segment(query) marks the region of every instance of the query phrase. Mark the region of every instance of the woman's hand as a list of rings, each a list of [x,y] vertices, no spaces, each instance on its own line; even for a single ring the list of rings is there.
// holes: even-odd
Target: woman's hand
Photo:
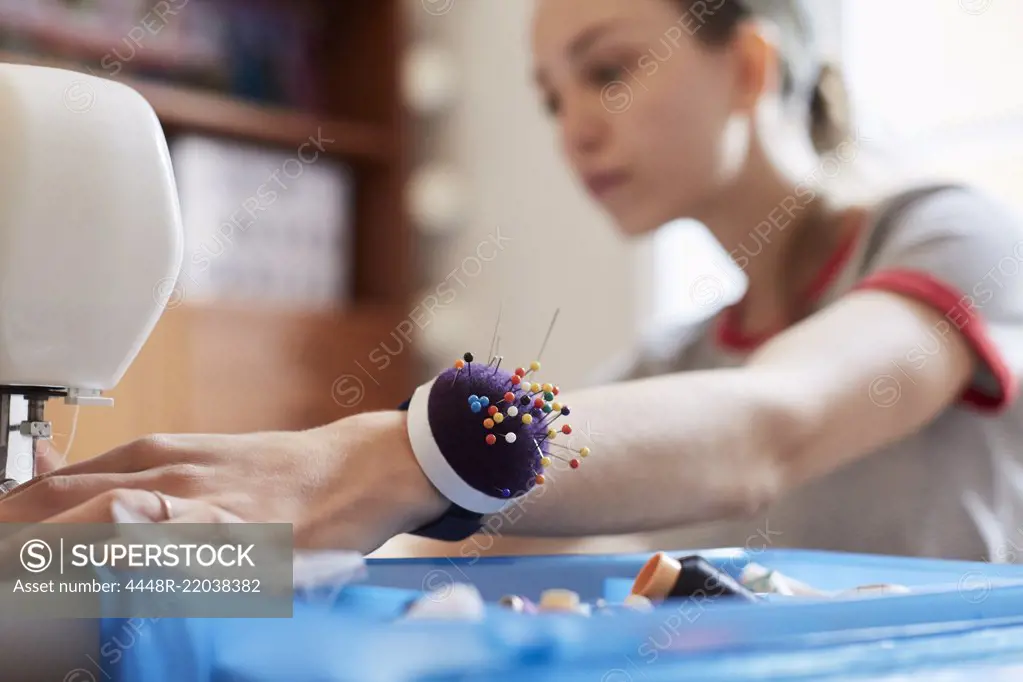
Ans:
[[[393,536],[414,529],[438,517],[447,504],[429,482],[414,459],[405,429],[405,414],[400,412],[365,413],[309,431],[260,433],[240,435],[170,435],[150,437],[125,445],[98,457],[44,474],[0,500],[0,523],[61,522],[112,522],[115,501],[120,509],[152,521],[216,522],[220,521],[275,522],[295,524],[295,547],[356,549],[368,553]],[[166,508],[157,491],[168,498],[173,519],[166,519]]]

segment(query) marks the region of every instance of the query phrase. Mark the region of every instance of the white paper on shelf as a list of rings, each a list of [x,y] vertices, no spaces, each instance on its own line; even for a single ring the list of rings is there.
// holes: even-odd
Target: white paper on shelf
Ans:
[[[173,141],[171,151],[179,189],[186,235],[186,250],[182,279],[187,301],[227,300],[265,302],[309,309],[341,307],[350,295],[346,285],[351,266],[353,193],[351,169],[320,154],[312,144],[291,153],[190,135]]]

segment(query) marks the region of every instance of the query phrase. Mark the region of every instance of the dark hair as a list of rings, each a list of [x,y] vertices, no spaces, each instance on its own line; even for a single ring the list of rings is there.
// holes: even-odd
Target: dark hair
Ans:
[[[810,135],[816,150],[822,154],[835,150],[849,135],[849,104],[842,74],[833,64],[823,64],[819,72],[808,104],[810,116]],[[716,0],[714,4],[698,0],[673,0],[688,12],[695,12],[698,4],[702,6],[699,29],[693,35],[705,45],[717,47],[727,45],[734,37],[740,25],[755,16],[743,0]],[[778,58],[782,69],[782,81],[783,97],[795,96],[793,75],[786,55],[782,54]]]

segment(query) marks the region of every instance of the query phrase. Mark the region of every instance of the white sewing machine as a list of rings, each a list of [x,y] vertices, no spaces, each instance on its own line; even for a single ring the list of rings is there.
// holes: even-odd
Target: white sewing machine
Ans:
[[[124,85],[74,72],[30,66],[0,64],[0,495],[34,476],[34,441],[50,437],[51,429],[43,414],[46,401],[57,396],[80,405],[113,403],[101,394],[117,385],[158,322],[178,275],[183,253],[180,210],[165,137],[154,111],[141,95]]]

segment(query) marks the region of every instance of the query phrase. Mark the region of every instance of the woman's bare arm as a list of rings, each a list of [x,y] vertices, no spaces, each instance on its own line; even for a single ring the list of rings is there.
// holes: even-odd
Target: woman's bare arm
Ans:
[[[500,533],[538,536],[582,536],[640,532],[751,513],[800,482],[821,475],[919,429],[953,401],[969,379],[975,362],[964,336],[949,321],[931,309],[890,293],[855,293],[770,341],[743,368],[677,374],[563,395],[577,429],[592,434],[592,454],[579,471],[553,471],[550,482],[510,508]],[[404,412],[366,413],[306,432],[227,435],[163,436],[131,443],[96,458],[45,474],[0,500],[0,520],[9,522],[64,521],[109,521],[113,502],[134,507],[140,515],[160,520],[160,500],[151,490],[175,497],[174,507],[189,518],[217,519],[225,512],[247,521],[294,522],[298,546],[373,549],[396,534],[408,532],[437,517],[447,505],[420,470],[410,448]],[[919,344],[932,345],[936,335],[944,339],[944,349],[914,369],[908,359]]]
[[[890,293],[862,291],[849,296],[768,342],[742,368],[682,373],[582,391],[563,397],[578,428],[591,436],[593,453],[579,470],[555,472],[549,485],[520,504],[513,523],[502,523],[501,533],[532,535],[597,535],[640,532],[753,513],[799,482],[822,475],[918,430],[956,399],[973,372],[974,360],[966,340],[951,321],[931,308]],[[944,348],[921,363],[909,361],[916,346],[932,346],[939,337]]]

